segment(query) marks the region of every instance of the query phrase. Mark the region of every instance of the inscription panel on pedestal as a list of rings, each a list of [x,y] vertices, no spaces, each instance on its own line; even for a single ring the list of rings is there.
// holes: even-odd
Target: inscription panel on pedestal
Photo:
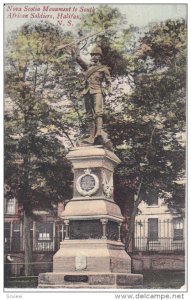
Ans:
[[[77,283],[84,282],[88,282],[88,276],[86,275],[65,275],[64,278],[65,281],[68,282]]]
[[[70,221],[70,239],[100,239],[102,236],[102,226],[100,221],[98,220],[81,220],[77,221]]]

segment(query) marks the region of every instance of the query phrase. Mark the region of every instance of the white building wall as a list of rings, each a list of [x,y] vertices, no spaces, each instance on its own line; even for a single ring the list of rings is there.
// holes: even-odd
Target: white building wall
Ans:
[[[175,239],[174,234],[174,228],[183,229],[183,221],[178,221],[175,226],[174,220],[178,215],[176,216],[171,213],[166,205],[163,200],[159,198],[158,200],[158,204],[152,205],[149,206],[146,202],[142,201],[139,207],[140,212],[136,217],[135,221],[134,244],[135,249],[145,251],[167,251],[180,250],[184,244],[182,240]],[[153,234],[159,237],[157,238],[149,237],[149,225],[150,219],[157,219],[154,223],[158,222],[157,228],[153,229],[150,224],[150,230],[155,230],[158,231]]]

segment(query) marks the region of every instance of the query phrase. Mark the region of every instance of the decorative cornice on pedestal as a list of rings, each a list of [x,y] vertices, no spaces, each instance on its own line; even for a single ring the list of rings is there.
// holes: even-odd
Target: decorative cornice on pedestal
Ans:
[[[70,219],[70,221],[75,220],[99,220],[107,217],[108,221],[114,221],[119,223],[123,222],[124,218],[122,217],[111,216],[105,215],[99,214],[101,215],[94,216],[96,215],[92,215],[86,216],[88,215],[74,216],[68,216],[66,217]],[[63,220],[65,220],[65,217],[62,217]]]
[[[71,151],[67,154],[67,158],[75,163],[75,161],[79,161],[79,159],[87,159],[91,158],[91,161],[97,160],[99,158],[103,157],[110,160],[114,162],[115,165],[119,164],[121,162],[119,158],[112,152],[103,148],[102,146],[89,146],[87,147],[80,147],[71,149]]]
[[[84,201],[91,200],[89,201],[99,200],[103,200],[109,202],[114,202],[114,200],[112,198],[110,199],[105,196],[101,195],[103,196],[98,196],[92,195],[94,196],[90,196],[86,195],[88,196],[74,197],[69,201]]]
[[[98,216],[104,216],[104,218],[107,216],[112,216],[110,217],[115,218],[118,220],[122,221],[123,219],[119,206],[114,202],[102,200],[86,200],[88,201],[83,200],[81,201],[72,201],[68,202],[62,214],[62,218],[64,219],[79,218],[83,217],[98,218]]]

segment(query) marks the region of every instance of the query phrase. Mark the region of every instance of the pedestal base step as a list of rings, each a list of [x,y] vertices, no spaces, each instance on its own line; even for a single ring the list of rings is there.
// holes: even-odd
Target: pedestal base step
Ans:
[[[135,289],[143,288],[143,276],[140,274],[134,274],[128,273],[130,274],[120,273],[90,273],[84,272],[78,273],[43,273],[39,274],[39,281],[38,288],[68,288],[73,289],[77,288],[90,289],[88,288],[103,289],[117,288],[124,289]]]

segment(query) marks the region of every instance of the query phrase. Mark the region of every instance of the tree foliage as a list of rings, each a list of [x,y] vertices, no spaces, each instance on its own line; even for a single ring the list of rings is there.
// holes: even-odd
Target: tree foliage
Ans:
[[[6,96],[10,99],[6,106],[8,106],[5,115],[5,179],[10,185],[14,191],[15,195],[23,205],[25,212],[31,213],[34,207],[44,207],[51,206],[51,202],[67,199],[71,194],[70,188],[71,177],[65,178],[71,167],[64,157],[66,153],[64,145],[58,138],[64,136],[67,141],[68,137],[69,127],[67,119],[64,118],[63,110],[59,111],[56,106],[56,100],[63,96],[64,90],[58,80],[54,54],[55,48],[63,38],[60,30],[56,27],[45,22],[44,24],[25,24],[20,31],[15,33],[8,42],[8,47],[6,57],[5,86]],[[60,177],[60,181],[52,179],[56,177]],[[50,94],[54,94],[53,100]]]
[[[71,120],[68,119],[67,112],[67,102],[65,108],[60,109],[60,103],[67,93],[62,83],[63,72],[59,78],[58,73],[58,63],[55,56],[55,48],[64,38],[59,29],[47,22],[32,24],[28,23],[23,26],[20,31],[14,32],[9,36],[5,56],[6,61],[5,66],[5,91],[6,99],[5,122],[5,183],[9,185],[11,190],[7,196],[11,197],[10,193],[17,198],[23,213],[24,231],[25,267],[25,274],[30,275],[32,271],[30,265],[31,259],[30,232],[29,222],[34,210],[52,209],[54,204],[65,200],[71,198],[72,194],[72,176],[70,163],[65,159],[67,142],[71,145],[71,140],[69,136]],[[64,60],[62,63],[63,68],[67,68],[68,61]]]
[[[185,177],[185,141],[181,139],[186,130],[185,125],[186,99],[186,29],[184,20],[177,21],[168,21],[163,24],[151,27],[139,41],[137,47],[132,54],[133,59],[129,68],[133,81],[132,92],[128,95],[121,96],[122,104],[122,110],[117,115],[113,114],[108,123],[108,129],[114,137],[113,141],[122,162],[115,174],[116,186],[116,197],[121,201],[126,196],[121,194],[122,188],[126,190],[126,195],[130,194],[134,194],[134,208],[132,212],[132,225],[137,211],[138,206],[141,200],[147,201],[147,195],[154,190],[158,192],[160,196],[164,198],[170,209],[183,213],[185,204],[185,186],[182,181]]]
[[[127,29],[128,30],[121,31],[120,27],[123,25],[124,18],[117,8],[113,8],[107,5],[101,5],[95,12],[89,15],[85,16],[82,20],[80,25],[80,29],[84,34],[88,31],[93,32],[100,32],[100,34],[95,36],[88,40],[85,46],[85,51],[87,51],[87,46],[93,44],[97,44],[101,46],[103,53],[103,62],[109,66],[112,76],[122,75],[126,74],[127,61],[124,56],[125,51],[125,44],[127,40],[130,35],[131,30]]]

